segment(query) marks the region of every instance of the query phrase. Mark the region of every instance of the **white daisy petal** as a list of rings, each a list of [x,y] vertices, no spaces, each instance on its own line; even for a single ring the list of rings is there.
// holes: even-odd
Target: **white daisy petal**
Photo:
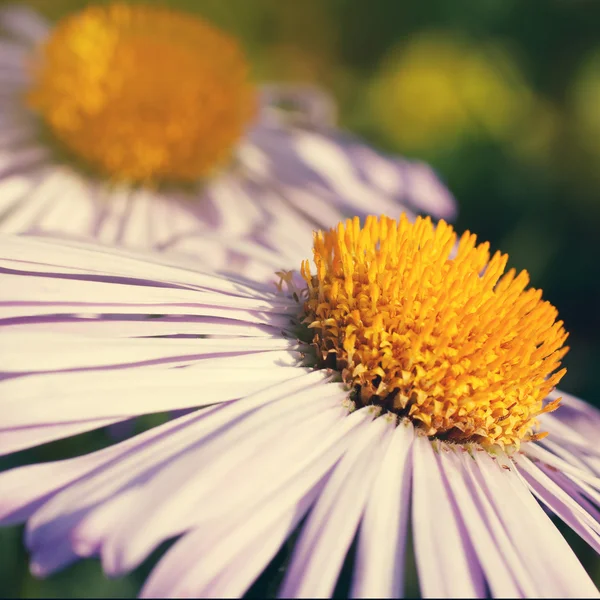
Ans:
[[[64,334],[103,338],[108,336],[112,339],[140,338],[183,335],[196,338],[207,336],[229,337],[234,336],[259,338],[275,336],[281,331],[273,326],[241,322],[225,319],[185,315],[179,316],[165,316],[149,318],[148,315],[128,315],[116,314],[111,321],[106,314],[103,318],[87,318],[67,315],[21,319],[5,319],[2,323],[3,331],[8,333],[23,329],[28,334],[52,334],[58,337]]]
[[[323,597],[332,595],[338,575],[359,523],[375,471],[371,466],[373,459],[381,453],[385,453],[395,426],[385,419],[376,419],[350,449],[335,469],[312,511],[297,543],[292,560],[288,568],[280,593],[281,597]]]
[[[159,109],[138,114],[130,108],[145,102],[125,101],[123,126],[109,116],[103,124],[107,101],[112,107],[124,102],[121,94],[135,98],[142,86],[148,96],[155,79],[162,92],[172,90],[171,102],[157,103],[181,108],[181,89],[164,83],[174,71],[170,63],[166,75],[160,61],[154,61],[152,73],[146,73],[143,64],[128,77],[128,64],[113,64],[109,52],[105,52],[108,74],[122,69],[121,79],[132,84],[97,96],[94,85],[107,90],[102,73],[91,83],[67,60],[55,62],[53,50],[62,44],[82,61],[96,60],[104,49],[101,43],[92,55],[76,47],[69,26],[88,15],[85,8],[61,21],[56,30],[31,8],[11,5],[0,10],[0,183],[17,173],[41,182],[35,194],[20,200],[9,214],[0,219],[0,231],[15,233],[32,232],[76,238],[90,238],[108,244],[134,248],[170,249],[195,255],[212,267],[245,273],[246,260],[233,260],[230,250],[207,249],[202,242],[206,230],[219,233],[224,247],[228,241],[271,240],[271,245],[286,261],[277,268],[296,268],[303,254],[291,252],[285,239],[275,233],[281,222],[294,222],[298,238],[306,239],[314,228],[331,228],[345,215],[389,211],[397,213],[415,206],[433,210],[436,216],[453,215],[454,201],[434,174],[422,165],[384,156],[334,129],[334,101],[325,91],[309,86],[270,84],[256,91],[260,109],[253,115],[242,107],[222,106],[213,119],[210,80],[200,96],[207,109],[189,117],[176,108],[163,115]],[[94,111],[61,102],[62,95],[53,93],[52,81],[70,80],[82,98],[94,98]],[[93,18],[135,50],[139,31],[132,37],[125,25],[97,8]],[[243,57],[214,50],[215,72],[231,72],[233,86],[236,73],[245,71]],[[160,9],[141,7],[136,10],[167,56],[172,40],[161,40],[161,28],[153,32],[153,19],[162,19]],[[246,104],[254,101],[250,84],[239,81],[239,93],[229,93],[226,98]],[[188,93],[199,93],[194,76],[205,82],[200,73],[186,71],[186,61],[178,61],[181,79],[192,79]],[[218,64],[222,54],[240,60],[240,69]],[[227,123],[230,114],[248,113],[248,122]],[[283,99],[296,107],[286,119],[280,105]],[[412,184],[388,184],[401,171]],[[161,140],[143,135],[147,125],[153,131],[165,133]],[[199,17],[188,17],[189,26],[204,27]],[[223,124],[222,130],[211,131],[212,119]],[[211,144],[222,138],[228,152]],[[362,163],[360,152],[369,157],[369,171]],[[135,85],[138,71],[145,86]],[[229,140],[225,134],[229,130],[238,134]],[[58,152],[54,139],[68,152]],[[228,162],[221,159],[226,153],[232,156]],[[128,129],[137,134],[128,140]],[[204,132],[199,144],[197,131]]]
[[[524,483],[512,469],[503,469],[484,453],[480,453],[477,457],[480,467],[479,471],[485,480],[496,510],[499,514],[515,547],[525,562],[535,583],[537,596],[575,595],[579,597],[596,597],[600,595],[569,546],[531,494]],[[558,570],[554,567],[558,564],[563,567]]]
[[[49,33],[50,29],[49,23],[33,10],[25,6],[19,5],[11,5],[0,9],[0,26],[27,43],[37,44],[44,40]]]
[[[49,200],[43,212],[34,219],[29,214],[21,217],[29,222],[28,229],[33,232],[59,231],[65,236],[81,237],[91,235],[93,226],[98,219],[98,214],[103,209],[95,200],[95,192],[94,187],[70,170],[53,166],[40,175],[53,184],[51,190],[41,184],[36,193],[40,198],[45,198]],[[73,210],[73,203],[77,202],[77,210]],[[34,203],[42,203],[39,199]],[[13,229],[18,232],[19,227]],[[24,224],[19,228],[25,228]]]
[[[85,307],[91,312],[105,304],[114,305],[120,303],[142,307],[147,306],[171,305],[187,306],[193,314],[195,306],[197,313],[200,306],[216,306],[223,304],[224,308],[241,309],[257,312],[274,311],[283,306],[278,312],[285,312],[285,308],[290,306],[289,302],[282,303],[276,300],[269,302],[265,300],[232,295],[226,298],[220,294],[209,291],[138,285],[116,284],[111,281],[86,281],[79,279],[73,279],[53,277],[23,277],[19,275],[6,275],[5,278],[11,287],[3,292],[0,301],[10,300],[11,296],[18,294],[21,302],[34,304],[51,303],[61,304],[75,309]],[[65,297],[69,298],[68,303],[63,302]]]
[[[8,177],[0,180],[0,222],[16,205],[16,203],[23,199],[28,192],[30,191],[34,184],[33,179],[19,175]]]
[[[144,370],[139,380],[126,370],[108,371],[99,370],[34,375],[3,381],[4,395],[1,404],[8,417],[2,423],[4,428],[33,426],[94,419],[127,418],[138,415],[200,406],[237,399],[283,381],[296,378],[310,371],[296,366],[284,366],[290,355],[284,352],[225,358],[210,359],[186,368],[150,367]],[[223,382],[224,374],[233,367],[237,375],[226,387]],[[81,402],[81,393],[86,392],[86,402]],[[202,384],[200,393],[198,389],[199,380]]]
[[[313,273],[281,273],[278,288],[247,276],[222,274],[189,260],[24,236],[0,239],[0,327],[4,327],[0,355],[0,453],[8,453],[102,427],[133,424],[138,416],[157,412],[167,423],[102,450],[77,458],[16,468],[0,475],[0,520],[4,525],[27,521],[25,538],[35,574],[48,575],[83,557],[99,557],[107,575],[121,576],[140,566],[163,542],[179,537],[153,570],[142,591],[142,596],[242,596],[280,549],[291,557],[279,594],[283,596],[331,596],[342,571],[353,597],[401,595],[409,517],[422,596],[598,597],[598,591],[537,500],[557,515],[595,549],[600,552],[600,481],[591,431],[577,421],[596,414],[568,401],[565,420],[556,412],[540,415],[540,426],[550,425],[545,439],[530,418],[542,409],[565,331],[539,296],[517,290],[520,281],[495,284],[503,268],[494,257],[481,269],[487,248],[466,237],[457,250],[452,228],[420,218],[417,223],[370,218],[362,229],[358,218],[315,238]],[[277,251],[238,239],[224,250],[232,259],[276,267]],[[469,323],[462,323],[463,300],[474,310],[487,311],[465,344]],[[273,200],[270,207],[293,237],[298,233],[283,204]],[[116,235],[155,235],[155,229],[129,230],[125,219]],[[551,329],[534,331],[529,314],[542,315]],[[516,330],[528,333],[514,338],[515,347],[495,343]],[[477,375],[477,391],[455,386]],[[131,210],[149,216],[150,197]],[[352,171],[355,147],[341,158]],[[550,343],[548,371],[539,358],[548,347]],[[366,174],[359,169],[351,174],[365,184]],[[471,370],[478,360],[488,361],[486,369]],[[462,277],[471,259],[476,271]],[[490,406],[486,386],[496,394]]]
[[[294,397],[294,392],[302,391],[323,381],[324,373],[313,373],[295,381],[286,382],[285,386],[273,386],[246,397],[243,401],[232,403],[222,407],[211,407],[189,417],[183,417],[183,426],[174,430],[160,431],[162,438],[160,444],[154,443],[151,436],[146,437],[121,456],[110,455],[110,468],[103,467],[92,472],[76,485],[68,487],[49,500],[28,522],[27,542],[30,547],[48,543],[48,535],[54,538],[57,534],[55,519],[61,515],[73,515],[61,521],[67,529],[75,526],[84,515],[85,511],[130,486],[141,483],[154,474],[182,451],[189,451],[213,440],[215,453],[220,447],[223,451],[229,444],[225,432],[231,431],[231,424],[241,417],[249,418],[244,422],[244,428],[251,426],[253,418],[256,423],[278,413],[280,401]],[[254,411],[261,406],[270,407],[268,412]],[[176,427],[178,419],[173,422]],[[214,436],[218,431],[220,436]]]
[[[510,566],[506,564],[503,554],[500,549],[489,528],[486,515],[479,505],[477,495],[470,489],[460,459],[452,450],[439,452],[437,456],[439,463],[456,502],[456,506],[460,508],[463,522],[480,564],[493,597],[516,598],[524,596],[511,572]]]
[[[551,467],[555,468],[577,479],[590,485],[595,489],[600,490],[600,478],[593,474],[587,469],[583,469],[552,453],[538,445],[532,445],[527,450],[528,455],[545,463]],[[564,453],[569,453],[565,449]]]
[[[93,430],[109,426],[124,419],[117,417],[116,418],[83,420],[78,422],[58,423],[44,423],[43,425],[35,426],[12,427],[8,429],[0,429],[0,456],[26,449],[57,440],[69,437]]]
[[[188,263],[180,258],[176,260],[156,254],[125,252],[113,248],[70,241],[47,238],[30,238],[0,235],[0,266],[29,274],[36,274],[45,272],[59,274],[83,274],[82,279],[94,280],[94,275],[104,275],[112,278],[121,277],[130,278],[133,284],[150,284],[162,289],[176,286],[187,289],[200,288],[216,292],[222,292],[237,296],[259,298],[263,300],[267,296],[277,303],[291,304],[289,300],[276,296],[274,286],[251,285],[233,277],[227,278],[199,270],[197,261]]]
[[[204,558],[203,545],[212,549],[219,539],[223,540],[223,551],[235,549],[240,541],[250,534],[255,527],[262,527],[265,518],[268,524],[271,516],[277,519],[292,507],[303,503],[308,493],[310,502],[310,492],[337,461],[347,447],[370,423],[372,416],[367,410],[359,410],[342,421],[314,448],[303,464],[298,465],[298,473],[292,474],[276,494],[267,495],[259,507],[250,507],[252,515],[256,515],[256,520],[250,517],[244,511],[230,523],[230,532],[227,537],[222,537],[223,531],[219,524],[227,525],[228,521],[212,521],[217,525],[212,537],[207,537],[205,531],[200,529],[198,534],[187,535],[168,552],[151,575],[142,591],[142,597],[158,597],[172,594],[173,587],[179,580],[178,576],[184,575],[200,558]],[[227,569],[225,564],[221,567]]]
[[[382,458],[381,468],[369,494],[360,528],[352,587],[352,598],[388,598],[401,597],[403,591],[404,573],[404,559],[412,464],[410,452],[414,436],[413,426],[409,423],[401,423],[396,429],[386,453]]]
[[[4,372],[16,373],[56,371],[61,370],[146,363],[152,361],[168,362],[173,365],[189,364],[193,361],[211,357],[275,351],[295,351],[298,345],[280,337],[235,339],[175,339],[163,338],[159,340],[152,338],[120,340],[68,335],[63,336],[53,333],[39,334],[19,332],[14,333],[6,332],[2,335],[5,345],[0,350],[0,361]],[[276,360],[282,356],[278,353]]]
[[[266,501],[271,490],[276,493],[289,476],[285,469],[289,463],[296,472],[296,461],[304,462],[304,458],[339,418],[339,397],[331,400],[337,410],[320,410],[314,402],[298,406],[308,395],[292,397],[291,401],[278,404],[276,415],[266,408],[261,410],[261,416],[271,421],[260,433],[251,428],[256,419],[249,419],[241,426],[232,426],[220,440],[180,457],[148,482],[135,490],[134,512],[122,515],[120,524],[112,530],[100,519],[99,533],[106,538],[102,550],[103,565],[110,574],[121,574],[135,568],[160,542],[192,528],[200,528],[206,533],[212,529],[214,523],[227,523],[233,514],[244,514],[248,520],[253,518],[252,507],[257,508]],[[295,441],[290,448],[274,455],[271,449],[284,435]],[[268,482],[262,490],[255,485],[257,478],[269,474]],[[239,491],[234,495],[228,493],[231,477],[235,477]],[[79,526],[75,535],[87,540],[91,535]],[[144,526],[150,519],[154,525],[151,530]],[[195,463],[202,466],[193,469],[189,468]],[[241,465],[245,465],[243,474],[239,472]],[[290,412],[289,403],[296,404]]]
[[[200,417],[197,412],[152,429],[124,442],[90,454],[66,460],[29,465],[13,469],[0,474],[3,494],[0,500],[0,518],[4,524],[12,524],[19,521],[22,515],[30,516],[37,506],[51,494],[96,468],[123,455],[139,446],[147,443],[184,426],[187,422],[196,420]],[[208,409],[202,414],[207,414],[212,409]]]
[[[470,489],[486,521],[489,531],[502,555],[503,559],[510,570],[512,578],[516,581],[522,595],[526,597],[534,597],[538,595],[535,584],[527,567],[510,538],[504,525],[494,505],[489,492],[482,479],[480,471],[480,463],[466,452],[458,456],[462,460],[466,476],[466,484]]]
[[[413,444],[413,482],[412,515],[414,546],[421,591],[424,597],[463,597],[476,598],[485,596],[485,585],[479,566],[474,559],[473,552],[456,504],[449,492],[448,486],[437,463],[431,441],[422,436],[417,436]],[[444,544],[439,543],[440,538],[444,540]]]
[[[529,486],[535,495],[564,521],[600,554],[600,524],[594,519],[558,485],[525,457],[521,456],[517,458],[518,466]]]

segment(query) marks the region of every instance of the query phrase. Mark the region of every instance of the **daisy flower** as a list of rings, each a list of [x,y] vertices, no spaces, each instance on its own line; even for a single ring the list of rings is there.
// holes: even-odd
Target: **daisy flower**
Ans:
[[[155,6],[102,3],[70,15],[52,26],[27,7],[13,6],[0,10],[0,90],[0,230],[6,232],[44,232],[95,239],[106,244],[144,248],[204,251],[198,232],[214,229],[227,236],[248,236],[275,248],[282,241],[276,232],[293,225],[298,235],[309,241],[313,228],[330,227],[345,216],[406,209],[446,218],[454,216],[455,201],[426,164],[381,155],[333,127],[335,112],[331,99],[312,87],[268,85],[258,89],[250,80],[248,64],[236,40],[198,17]]]
[[[327,597],[333,594],[343,564],[351,565],[351,597],[396,597],[402,595],[406,546],[412,544],[423,597],[598,597],[599,592],[546,512],[554,513],[595,549],[600,551],[600,449],[581,431],[560,418],[560,398],[554,388],[565,372],[560,367],[567,335],[554,307],[528,286],[527,272],[505,271],[508,258],[467,232],[458,239],[451,226],[418,217],[413,224],[403,215],[398,219],[368,217],[363,228],[356,217],[314,237],[312,260],[302,260],[297,272],[280,271],[277,285],[179,266],[163,257],[36,238],[7,236],[0,242],[2,354],[0,452],[6,454],[150,413],[186,410],[183,415],[99,451],[58,461],[16,467],[0,475],[0,519],[4,525],[27,522],[25,537],[34,574],[45,576],[83,557],[99,556],[108,576],[119,576],[135,568],[164,541],[176,539],[145,581],[141,597],[241,596],[286,543],[294,546],[278,593],[284,597]],[[568,404],[572,414],[589,415],[593,409],[572,397]],[[265,264],[269,259],[263,249],[254,259]]]

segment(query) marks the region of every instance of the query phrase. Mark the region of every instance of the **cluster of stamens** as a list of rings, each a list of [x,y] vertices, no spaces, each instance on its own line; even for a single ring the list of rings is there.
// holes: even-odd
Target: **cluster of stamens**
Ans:
[[[426,435],[459,442],[476,441],[485,446],[518,446],[521,441],[543,437],[543,432],[534,433],[538,415],[558,408],[559,400],[544,405],[544,399],[566,372],[559,365],[568,348],[563,346],[567,335],[554,307],[541,299],[541,291],[526,288],[530,280],[526,272],[505,271],[508,256],[496,252],[490,259],[489,244],[476,244],[476,236],[467,232],[458,240],[451,226],[442,221],[435,227],[429,219],[419,218],[412,224],[403,214],[398,222],[386,217],[368,217],[362,229],[357,218],[328,231],[314,234],[314,274],[308,259],[302,263],[301,273],[307,285],[307,298],[304,303],[303,322],[313,333],[312,341],[320,366],[336,368],[353,391],[353,398],[358,405],[374,405],[411,419]]]
[[[235,40],[203,20],[165,8],[114,3],[88,7],[58,23],[32,63],[33,83],[27,97],[30,107],[39,114],[59,146],[84,164],[113,180],[148,183],[165,182],[188,183],[208,175],[228,159],[256,110],[255,90],[248,80],[248,66]]]

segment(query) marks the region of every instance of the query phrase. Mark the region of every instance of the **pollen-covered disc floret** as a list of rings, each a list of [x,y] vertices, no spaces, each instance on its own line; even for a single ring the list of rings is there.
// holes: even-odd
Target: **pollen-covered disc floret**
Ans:
[[[543,405],[543,400],[566,372],[557,368],[568,348],[562,347],[567,335],[554,307],[541,299],[541,290],[526,289],[529,279],[527,272],[505,271],[508,256],[497,252],[490,258],[489,243],[476,244],[476,236],[466,232],[456,246],[456,235],[451,226],[442,221],[435,227],[429,219],[418,218],[413,225],[403,214],[398,222],[386,217],[368,217],[362,229],[357,218],[327,232],[316,232],[313,251],[316,275],[306,259],[300,271],[307,284],[307,299],[304,305],[304,323],[311,329],[320,364],[339,369],[345,382],[352,386],[355,401],[360,405],[374,404],[400,415],[406,415],[428,435],[459,442],[476,441],[484,446],[518,446],[521,441],[543,437],[543,433],[533,433],[537,415],[557,408],[559,400]]]
[[[248,80],[248,67],[236,42],[201,19],[163,8],[116,3],[89,7],[60,21],[33,61],[33,83],[27,97],[30,107],[40,115],[59,144],[73,155],[110,179],[140,182],[190,182],[207,175],[229,158],[233,147],[254,115],[256,107],[255,90]]]

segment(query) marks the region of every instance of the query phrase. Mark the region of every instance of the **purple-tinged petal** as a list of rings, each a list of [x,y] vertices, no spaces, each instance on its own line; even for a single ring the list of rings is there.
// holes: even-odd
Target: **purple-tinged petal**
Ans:
[[[203,416],[207,416],[214,408],[204,410],[202,414],[196,413],[154,428],[131,439],[90,454],[60,461],[41,463],[15,468],[0,474],[0,487],[3,493],[0,497],[0,522],[4,525],[10,525],[26,520],[44,502],[53,494],[92,471],[138,448],[185,426],[187,422],[194,421]]]
[[[50,30],[50,24],[36,12],[28,7],[21,5],[14,4],[3,7],[0,11],[0,27],[19,38],[23,41],[33,45],[38,44],[46,38]]]
[[[370,492],[360,527],[351,594],[352,598],[396,598],[402,596],[404,580],[404,561],[407,525],[409,519],[408,510],[411,486],[412,462],[410,452],[415,433],[412,424],[407,421],[398,425],[385,455],[381,457],[381,467]]]
[[[579,467],[572,463],[577,461],[570,462],[550,452],[538,444],[529,444],[526,449],[527,455],[563,472],[568,475],[588,484],[597,490],[600,490],[600,478],[594,474],[588,469]],[[564,450],[565,454],[568,451]]]
[[[32,426],[0,428],[0,456],[5,455],[44,444],[108,426],[124,419],[116,417],[115,418],[82,420],[78,422],[54,423],[47,423],[37,426]]]
[[[57,539],[48,545],[38,547],[32,552],[30,562],[30,570],[33,575],[40,578],[46,577],[57,571],[62,569],[77,561],[80,557],[73,552],[68,540]]]
[[[600,554],[600,524],[596,521],[561,487],[525,456],[517,456],[516,460],[520,472],[537,498],[547,506]]]
[[[281,360],[280,351],[295,352],[299,349],[296,342],[281,337],[245,338],[144,338],[130,339],[87,337],[76,335],[61,335],[57,333],[31,333],[26,329],[18,332],[4,331],[3,336],[3,346],[0,350],[0,367],[4,373],[50,372],[63,370],[112,366],[121,368],[153,361],[160,361],[160,363],[187,364],[204,358],[233,356],[253,353],[276,352]]]
[[[76,371],[34,375],[4,380],[2,386],[4,396],[0,402],[5,415],[2,424],[3,428],[35,426],[95,419],[128,418],[143,414],[196,407],[238,399],[282,382],[300,377],[309,372],[308,368],[288,365],[298,362],[296,358],[285,352],[264,353],[207,359],[183,368],[170,368],[164,365],[140,367],[139,379],[131,369]],[[229,379],[226,386],[223,382],[229,373]]]
[[[217,521],[227,522],[253,505],[260,506],[305,460],[322,436],[341,419],[339,393],[330,385],[330,389],[330,396],[318,395],[316,400],[309,399],[310,393],[293,395],[270,407],[265,407],[238,423],[234,423],[215,440],[190,449],[171,461],[167,469],[162,469],[146,482],[134,489],[132,510],[122,512],[119,522],[113,526],[92,514],[92,519],[98,524],[97,533],[91,532],[88,523],[82,523],[73,534],[79,539],[95,539],[102,542],[102,559],[106,571],[112,574],[120,574],[134,568],[162,541],[192,528],[204,528]],[[282,444],[284,439],[289,440],[286,447],[275,453],[273,448]],[[236,494],[231,493],[231,480],[236,480]],[[264,485],[256,485],[262,480]]]
[[[538,593],[529,572],[511,539],[503,523],[482,477],[481,472],[481,464],[469,453],[465,452],[459,455],[465,469],[465,481],[477,503],[482,515],[485,519],[490,533],[493,537],[498,549],[510,571],[512,577],[518,585],[521,594],[526,597],[535,597]]]
[[[419,434],[413,444],[413,483],[412,516],[414,547],[421,592],[424,598],[447,597],[458,597],[479,598],[486,595],[485,586],[480,566],[476,560],[468,535],[461,520],[460,512],[439,467],[431,440]]]
[[[99,316],[95,318],[87,318],[68,315],[7,319],[0,320],[0,325],[5,333],[24,331],[28,334],[53,334],[59,336],[66,334],[84,336],[88,339],[110,337],[115,340],[134,338],[171,337],[178,336],[194,337],[197,339],[201,336],[268,338],[280,334],[280,330],[273,326],[241,322],[225,319],[187,315],[175,316],[161,316],[161,318],[150,318],[146,315],[124,315],[115,314]]]
[[[324,377],[323,372],[314,372],[304,377],[251,395],[243,400],[220,407],[212,407],[172,421],[176,424],[182,421],[184,426],[162,436],[159,443],[152,443],[151,438],[142,438],[151,441],[139,445],[135,444],[137,437],[118,445],[134,449],[92,472],[74,486],[69,486],[53,497],[29,520],[27,530],[27,541],[29,545],[36,545],[45,540],[48,531],[56,532],[56,523],[64,522],[67,527],[66,535],[89,510],[128,487],[140,484],[154,476],[161,468],[183,452],[190,452],[210,442],[224,452],[228,446],[228,432],[238,419],[247,428],[247,422],[277,414],[278,404],[283,400],[294,403],[296,392],[302,392],[312,387],[322,388]],[[256,409],[262,406],[270,406],[268,411],[255,414]],[[229,435],[236,435],[237,429]],[[332,384],[334,390],[338,384]],[[315,394],[318,401],[320,395]],[[70,520],[74,516],[76,521]]]
[[[489,527],[485,513],[480,506],[477,494],[472,488],[473,483],[467,475],[460,459],[453,448],[442,447],[437,455],[439,464],[454,497],[456,506],[460,508],[461,517],[485,576],[487,583],[494,598],[515,598],[524,597],[513,574],[502,553]]]
[[[600,597],[599,593],[572,550],[533,496],[525,483],[515,471],[516,467],[507,464],[499,465],[485,452],[479,452],[476,457],[479,468],[478,473],[488,490],[492,501],[513,543],[536,586],[536,595],[544,597],[564,596],[569,597]],[[555,565],[562,565],[559,570]]]
[[[177,595],[177,586],[189,572],[187,590],[195,590],[196,595],[202,595],[204,577],[201,569],[195,569],[196,565],[212,555],[215,548],[218,552],[214,568],[224,575],[229,572],[230,566],[227,562],[227,555],[239,548],[243,552],[255,535],[257,528],[267,527],[275,518],[275,522],[297,506],[303,507],[304,500],[327,474],[347,449],[359,441],[370,424],[372,413],[365,408],[339,421],[315,448],[307,455],[306,460],[291,472],[286,482],[278,490],[265,495],[264,501],[254,505],[242,507],[238,513],[234,513],[227,519],[213,519],[195,533],[184,537],[163,557],[147,581],[142,591],[141,597],[160,597]],[[195,585],[194,577],[198,578]]]
[[[309,517],[298,540],[279,595],[283,597],[329,597],[332,593],[345,557],[357,530],[376,470],[373,466],[374,461],[385,452],[391,439],[396,424],[385,418],[374,420],[344,456],[332,474]]]
[[[321,88],[308,84],[263,84],[260,88],[260,103],[263,122],[272,122],[276,124],[295,123],[312,128],[329,128],[335,126],[337,119],[337,109],[333,98]],[[284,111],[279,107],[283,104],[287,107]]]

